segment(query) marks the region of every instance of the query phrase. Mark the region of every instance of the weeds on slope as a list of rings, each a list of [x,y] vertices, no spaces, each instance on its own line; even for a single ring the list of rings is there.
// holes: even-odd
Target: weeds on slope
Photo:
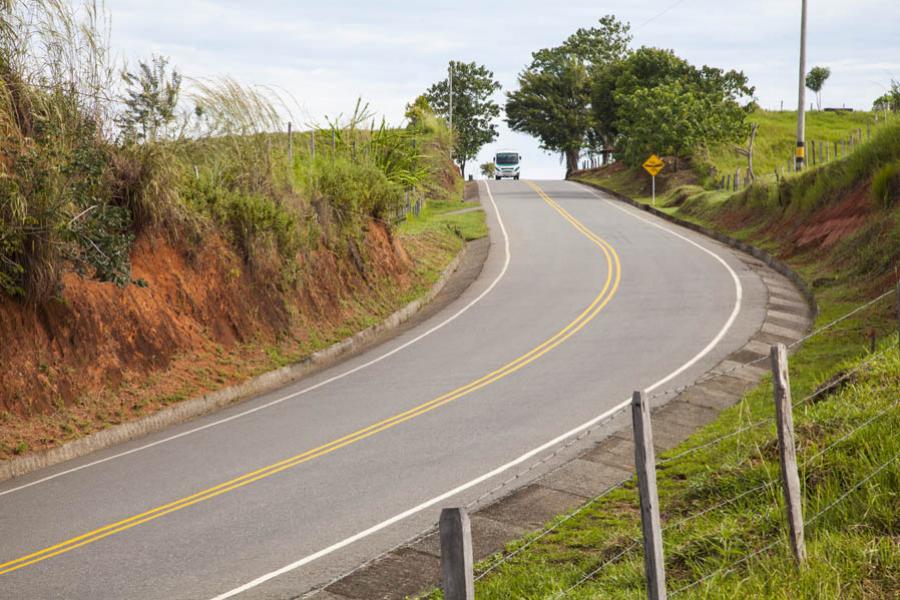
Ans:
[[[0,293],[40,305],[61,294],[61,272],[73,268],[84,275],[125,285],[130,282],[130,251],[133,239],[152,228],[185,246],[200,244],[210,229],[228,239],[260,281],[291,285],[299,256],[325,245],[329,250],[360,255],[360,242],[369,218],[379,219],[399,206],[405,189],[417,188],[440,200],[460,192],[461,182],[449,159],[453,135],[423,106],[410,107],[407,127],[376,126],[373,114],[360,103],[348,120],[334,119],[325,128],[311,123],[309,131],[285,135],[291,104],[270,89],[247,87],[228,77],[212,80],[186,80],[161,57],[139,62],[135,70],[114,66],[108,46],[109,21],[93,2],[76,5],[50,0],[10,0],[0,13],[0,233]]]

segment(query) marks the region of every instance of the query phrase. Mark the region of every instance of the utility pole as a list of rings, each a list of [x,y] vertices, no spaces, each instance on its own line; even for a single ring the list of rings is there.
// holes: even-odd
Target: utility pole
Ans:
[[[807,0],[802,0],[801,31],[800,49],[799,80],[798,120],[797,129],[797,143],[795,165],[795,170],[799,171],[803,170],[805,157],[805,101],[806,51],[807,15]]]
[[[453,62],[451,60],[448,68],[449,74],[449,127],[452,132],[453,128]]]

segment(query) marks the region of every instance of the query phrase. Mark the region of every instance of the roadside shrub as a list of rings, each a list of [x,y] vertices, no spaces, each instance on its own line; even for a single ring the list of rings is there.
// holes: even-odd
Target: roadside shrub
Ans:
[[[180,179],[173,154],[162,144],[154,143],[130,144],[112,152],[110,173],[108,179],[109,192],[113,203],[128,210],[132,217],[135,231],[139,232],[147,228],[157,228],[164,227],[170,232],[183,224],[187,216],[179,204],[177,187]]]
[[[872,181],[871,192],[873,201],[880,207],[887,209],[892,208],[900,197],[900,161],[886,165],[876,172]]]
[[[282,262],[293,259],[302,246],[301,232],[298,215],[289,209],[279,205],[270,197],[260,194],[245,194],[210,185],[208,182],[198,181],[186,190],[185,199],[194,210],[206,215],[223,228],[234,247],[245,262],[252,267],[261,266],[261,257],[275,251]],[[267,262],[271,262],[272,257],[268,255]]]
[[[383,172],[374,166],[365,164],[352,164],[345,160],[336,160],[330,167],[322,170],[317,183],[317,193],[329,203],[343,233],[360,231],[365,219],[369,217],[384,220],[401,205],[403,195],[399,185],[391,183]]]

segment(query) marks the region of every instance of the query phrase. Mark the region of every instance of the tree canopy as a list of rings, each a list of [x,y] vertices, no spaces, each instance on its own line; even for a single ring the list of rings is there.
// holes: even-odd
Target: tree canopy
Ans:
[[[688,156],[695,148],[722,141],[738,141],[746,135],[745,120],[754,91],[743,72],[728,71],[706,66],[698,68],[668,50],[642,47],[621,60],[592,71],[591,105],[595,127],[605,139],[614,143],[618,154],[629,164],[638,164],[651,153],[668,154],[677,158]]]
[[[532,62],[518,77],[519,89],[507,94],[506,112],[508,125],[514,130],[528,133],[538,138],[542,149],[565,154],[568,173],[577,168],[579,154],[584,147],[593,143],[596,138],[591,110],[590,71],[620,59],[627,53],[631,39],[629,25],[608,14],[600,19],[597,27],[578,30],[557,47],[539,50],[532,55]]]
[[[449,64],[449,71],[453,74],[452,89],[452,127],[455,138],[453,158],[460,166],[461,172],[464,177],[466,163],[475,158],[482,147],[496,139],[498,135],[495,119],[499,117],[500,111],[499,107],[492,99],[493,94],[502,88],[491,70],[474,62],[466,63],[452,60]],[[424,98],[437,115],[449,120],[450,114],[450,82],[448,77],[432,85],[424,95]]]
[[[122,130],[123,137],[130,141],[156,141],[163,133],[165,128],[174,121],[182,79],[177,70],[167,70],[168,58],[154,55],[149,63],[145,61],[139,61],[137,72],[123,71],[122,78],[127,86],[126,95],[123,101],[124,109],[117,121]]]

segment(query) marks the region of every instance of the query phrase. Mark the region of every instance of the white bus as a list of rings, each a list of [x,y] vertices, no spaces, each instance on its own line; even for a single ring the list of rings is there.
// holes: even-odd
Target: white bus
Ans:
[[[500,151],[494,156],[495,172],[495,176],[496,180],[500,180],[504,178],[511,178],[518,181],[520,174],[520,169],[521,155],[513,151]]]

